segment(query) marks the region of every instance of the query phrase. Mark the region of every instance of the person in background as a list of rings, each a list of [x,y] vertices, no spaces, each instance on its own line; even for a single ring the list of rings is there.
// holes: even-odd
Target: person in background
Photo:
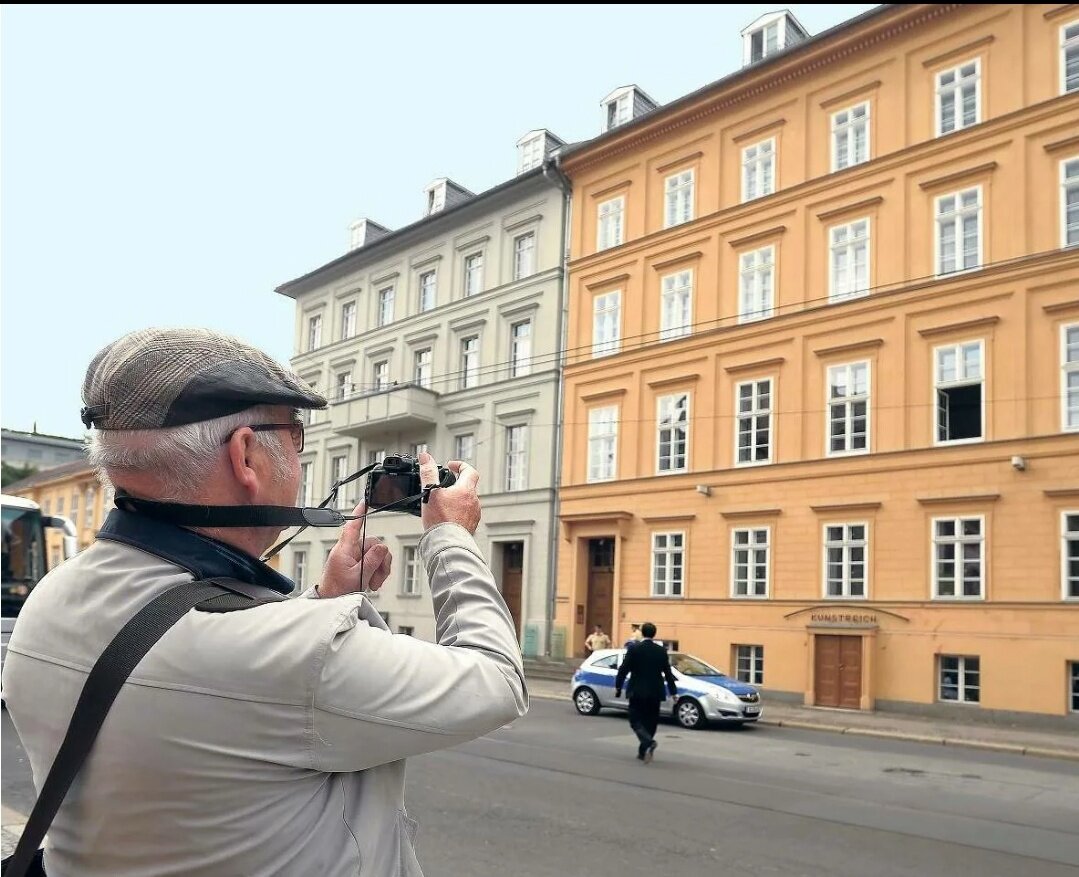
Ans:
[[[638,644],[643,638],[641,630],[641,625],[634,623],[631,626],[631,634],[624,644],[624,648],[628,649]]]
[[[610,648],[611,642],[610,637],[603,632],[602,625],[595,625],[593,633],[586,639],[585,645],[590,653],[601,650]]]

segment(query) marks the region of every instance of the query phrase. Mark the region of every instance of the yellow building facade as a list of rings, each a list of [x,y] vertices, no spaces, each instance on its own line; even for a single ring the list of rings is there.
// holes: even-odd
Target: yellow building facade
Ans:
[[[780,697],[820,706],[1068,715],[1079,711],[1079,247],[1079,46],[1079,6],[1005,4],[884,6],[567,151],[560,164],[573,185],[560,548],[554,624],[575,656],[596,622],[626,640],[631,622],[656,622],[659,636]]]

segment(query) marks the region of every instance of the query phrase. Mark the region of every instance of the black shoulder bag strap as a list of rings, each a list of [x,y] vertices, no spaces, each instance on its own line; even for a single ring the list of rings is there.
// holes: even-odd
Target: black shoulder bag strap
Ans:
[[[181,584],[157,596],[136,613],[109,644],[91,669],[75,708],[66,734],[12,856],[4,860],[0,872],[5,877],[29,877],[44,874],[40,846],[68,791],[90,751],[112,704],[126,680],[150,649],[169,629],[192,609],[205,602],[207,611],[234,611],[285,598],[275,593],[228,579],[206,579]]]

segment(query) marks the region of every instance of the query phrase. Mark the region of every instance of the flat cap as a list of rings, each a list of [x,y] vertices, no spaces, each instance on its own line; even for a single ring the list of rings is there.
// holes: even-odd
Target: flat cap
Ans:
[[[169,329],[153,328],[131,332],[104,348],[91,360],[82,387],[82,420],[86,426],[104,430],[137,430],[167,428],[226,416],[260,404],[285,405],[301,409],[326,408],[327,400],[306,383],[261,351],[233,337],[202,328]]]

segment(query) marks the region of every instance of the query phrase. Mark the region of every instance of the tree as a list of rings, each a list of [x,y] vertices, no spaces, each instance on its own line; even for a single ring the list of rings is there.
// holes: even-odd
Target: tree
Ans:
[[[0,486],[4,487],[28,477],[37,471],[36,467],[28,464],[23,466],[16,465],[3,461],[0,465],[2,469],[2,474],[0,474]]]

